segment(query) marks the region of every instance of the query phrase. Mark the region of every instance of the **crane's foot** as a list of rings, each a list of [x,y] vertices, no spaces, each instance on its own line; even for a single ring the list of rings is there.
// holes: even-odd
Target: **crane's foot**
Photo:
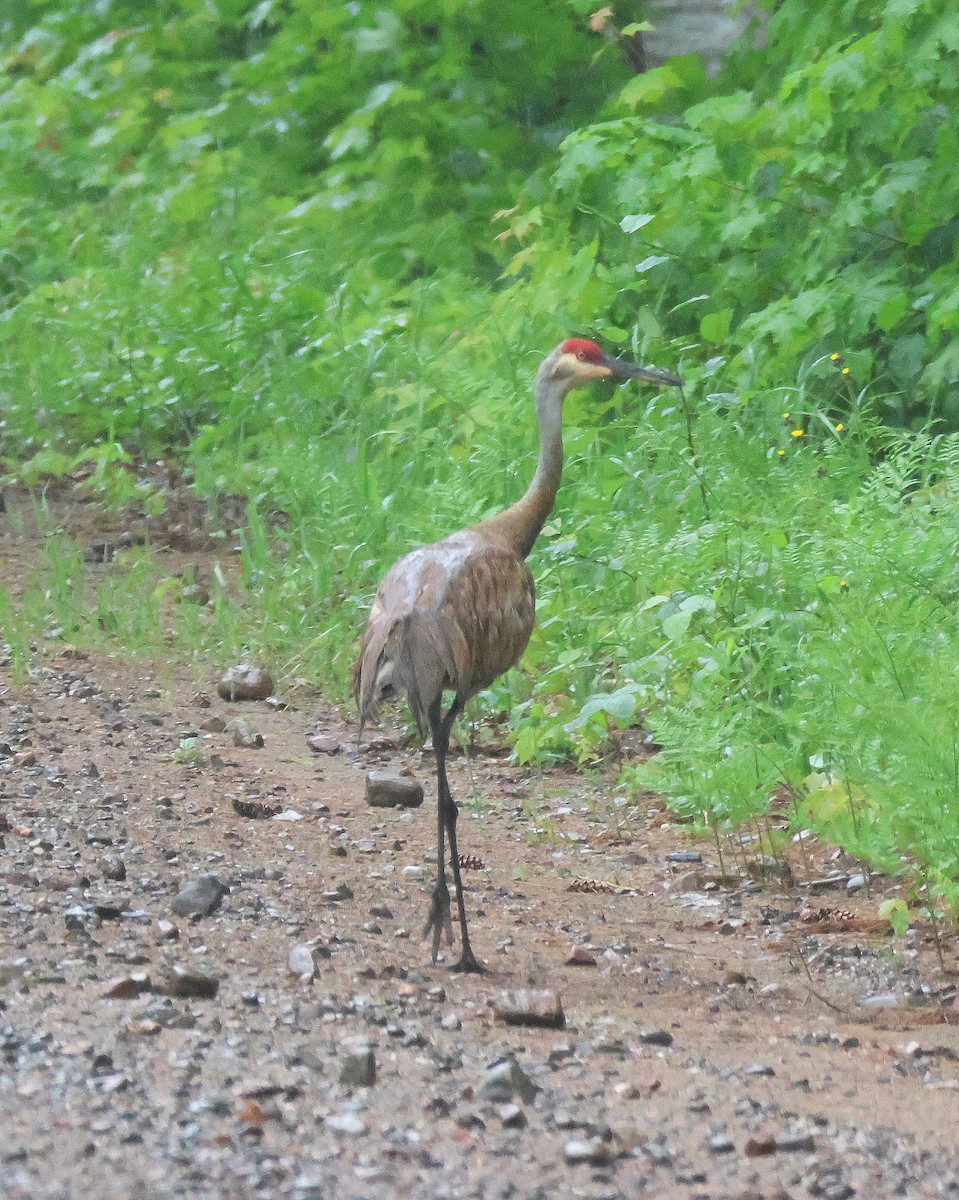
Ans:
[[[440,879],[432,893],[429,913],[423,936],[432,935],[432,962],[436,962],[440,946],[444,940],[450,945],[453,941],[453,933],[450,896],[445,880]]]
[[[481,974],[486,972],[486,969],[475,956],[468,946],[464,951],[459,961],[450,968],[452,971]]]

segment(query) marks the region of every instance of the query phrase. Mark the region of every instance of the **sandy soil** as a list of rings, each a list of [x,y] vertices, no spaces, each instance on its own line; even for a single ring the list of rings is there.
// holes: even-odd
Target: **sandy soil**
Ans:
[[[307,696],[233,705],[177,664],[148,665],[41,642],[28,679],[16,685],[0,667],[0,1193],[5,1197],[286,1197],[329,1200],[390,1197],[826,1197],[959,1196],[959,1020],[953,976],[941,969],[926,926],[895,942],[875,915],[881,898],[904,893],[888,878],[846,892],[859,868],[808,837],[775,872],[746,846],[694,842],[656,801],[618,802],[612,780],[560,771],[532,775],[485,751],[453,763],[452,788],[462,803],[460,835],[474,948],[489,971],[466,977],[432,962],[420,936],[435,868],[435,814],[429,757],[386,726],[357,745],[351,717]],[[417,810],[369,808],[364,795],[366,770],[409,770],[426,784],[427,801]],[[507,992],[551,989],[566,1015],[560,1029],[506,1024],[497,1014]],[[11,517],[0,514],[0,580],[14,589],[38,551],[29,523]],[[177,892],[206,873],[230,889],[208,916],[178,914]],[[82,539],[111,538],[87,509],[74,520]],[[262,736],[263,746],[236,745],[236,717]],[[280,815],[256,820],[235,810],[253,811],[278,807]],[[327,753],[311,752],[308,736],[326,736]]]

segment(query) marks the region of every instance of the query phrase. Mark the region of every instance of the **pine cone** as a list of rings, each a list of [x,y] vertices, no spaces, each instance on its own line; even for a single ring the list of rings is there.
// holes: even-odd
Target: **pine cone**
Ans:
[[[253,800],[245,800],[233,797],[232,805],[238,815],[250,819],[270,818],[282,811],[282,806],[277,804],[273,805]]]
[[[577,880],[568,886],[566,890],[573,893],[602,894],[615,894],[616,888],[609,884],[601,881],[591,880]]]

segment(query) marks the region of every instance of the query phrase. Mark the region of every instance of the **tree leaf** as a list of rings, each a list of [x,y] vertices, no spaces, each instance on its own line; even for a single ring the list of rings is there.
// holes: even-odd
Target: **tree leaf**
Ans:
[[[638,214],[624,216],[620,222],[620,228],[627,234],[632,233],[645,226],[654,219],[654,214]]]

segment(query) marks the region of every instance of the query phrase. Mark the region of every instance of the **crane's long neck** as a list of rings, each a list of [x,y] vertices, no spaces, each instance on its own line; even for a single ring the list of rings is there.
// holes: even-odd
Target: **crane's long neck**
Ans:
[[[541,369],[536,382],[535,395],[539,434],[539,454],[536,470],[530,485],[520,500],[484,524],[489,533],[507,544],[523,559],[528,555],[553,507],[560,483],[563,464],[562,419],[563,400],[569,387],[558,381],[546,379],[546,370]]]

